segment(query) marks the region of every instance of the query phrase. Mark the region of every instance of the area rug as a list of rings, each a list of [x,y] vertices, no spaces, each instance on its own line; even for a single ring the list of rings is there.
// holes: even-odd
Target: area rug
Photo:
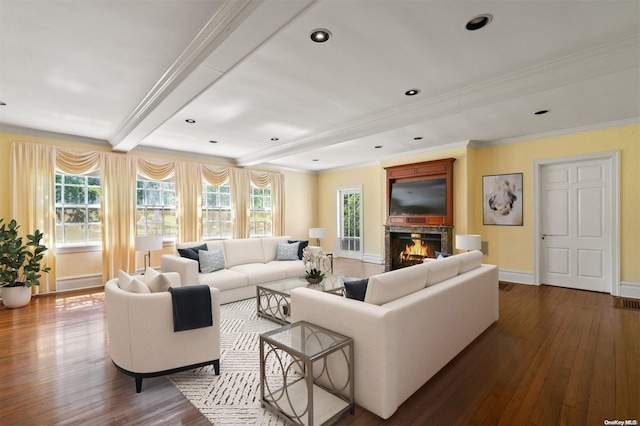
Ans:
[[[284,425],[285,423],[280,417],[261,407],[260,400],[260,376],[259,335],[280,326],[275,323],[257,316],[255,298],[221,305],[221,345],[220,376],[215,376],[212,365],[172,375],[168,377],[181,393],[211,422],[216,425]],[[268,375],[272,370],[270,366],[266,366]]]

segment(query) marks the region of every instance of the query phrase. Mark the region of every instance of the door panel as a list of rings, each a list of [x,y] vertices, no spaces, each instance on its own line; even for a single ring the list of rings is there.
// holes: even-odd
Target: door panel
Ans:
[[[610,171],[606,160],[587,160],[582,161],[544,165],[541,170],[541,227],[542,231],[541,254],[541,283],[595,291],[610,292],[612,288],[610,258],[607,252],[611,246],[611,180],[609,176]]]

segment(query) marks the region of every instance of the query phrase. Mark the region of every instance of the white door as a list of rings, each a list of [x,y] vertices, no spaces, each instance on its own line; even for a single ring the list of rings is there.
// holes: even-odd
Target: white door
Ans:
[[[338,222],[337,226],[338,232],[337,246],[336,251],[338,256],[351,258],[362,259],[362,189],[360,185],[355,187],[343,188],[337,190],[337,200],[338,210],[337,218]]]
[[[602,158],[598,159],[552,164],[542,166],[540,177],[540,228],[540,279],[541,283],[586,290],[612,293],[612,208],[614,200],[613,195],[611,161]]]

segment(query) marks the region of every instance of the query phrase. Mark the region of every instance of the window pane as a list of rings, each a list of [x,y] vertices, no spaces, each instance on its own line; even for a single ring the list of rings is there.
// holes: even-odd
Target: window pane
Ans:
[[[176,204],[175,199],[175,193],[173,192],[165,192],[163,193],[164,197],[164,203],[162,203],[166,206],[172,206]]]
[[[55,188],[56,193],[55,194],[55,203],[58,204],[62,202],[62,189],[61,185],[56,185]],[[56,178],[58,178],[58,175],[56,175]]]
[[[65,243],[81,243],[86,242],[86,231],[85,233],[86,228],[84,224],[79,225],[68,225],[64,227],[64,237]]]
[[[64,223],[85,223],[86,219],[86,215],[85,208],[71,208],[69,207],[64,209]]]
[[[88,236],[88,240],[91,242],[100,242],[101,240],[101,226],[102,225],[93,223],[89,225],[88,229],[89,231]]]
[[[95,177],[89,176],[87,179],[88,186],[89,185],[96,186],[100,186],[100,179],[99,177]]]
[[[146,200],[145,204],[148,205],[160,205],[161,203],[161,192],[157,190],[147,190],[146,193]]]
[[[68,175],[64,175],[64,183],[67,185],[85,185],[86,181],[85,177],[81,176]]]
[[[100,222],[100,209],[98,208],[89,208],[88,211],[88,222],[92,223],[96,223]]]
[[[88,190],[88,198],[87,203],[90,204],[100,204],[100,188],[98,187],[89,187]]]
[[[84,187],[74,186],[65,186],[64,191],[64,204],[85,204],[85,198]]]

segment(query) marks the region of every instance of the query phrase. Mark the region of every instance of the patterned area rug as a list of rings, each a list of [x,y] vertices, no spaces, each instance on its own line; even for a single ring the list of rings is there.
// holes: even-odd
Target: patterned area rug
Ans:
[[[279,327],[277,323],[257,317],[255,299],[249,299],[221,306],[221,347],[220,376],[215,376],[212,365],[185,372],[174,374],[168,377],[178,389],[209,421],[216,425],[284,425],[285,423],[280,417],[261,407],[260,400],[260,380],[259,335]],[[266,366],[267,374],[272,372],[271,366]]]

